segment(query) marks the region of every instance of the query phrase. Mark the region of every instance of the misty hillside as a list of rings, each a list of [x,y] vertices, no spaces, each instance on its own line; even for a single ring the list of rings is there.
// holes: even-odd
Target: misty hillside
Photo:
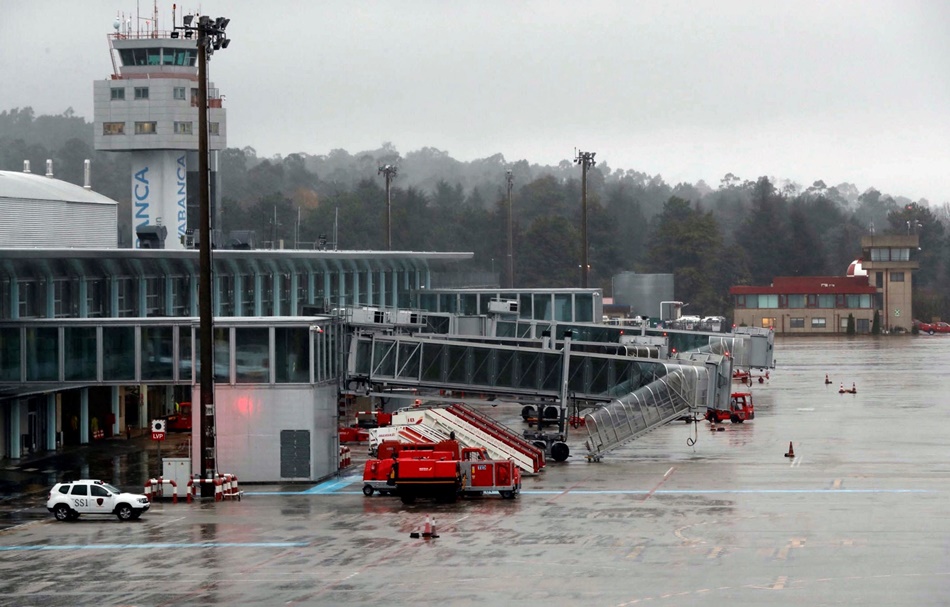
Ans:
[[[386,249],[386,193],[379,167],[388,163],[399,168],[392,186],[392,249],[397,250],[475,252],[472,268],[496,273],[501,284],[507,284],[507,170],[512,171],[512,216],[514,284],[524,287],[560,287],[581,285],[581,169],[570,157],[550,167],[498,155],[462,162],[433,147],[404,153],[388,142],[378,149],[358,152],[335,150],[326,155],[294,154],[261,159],[252,147],[224,149],[219,155],[222,205],[217,227],[225,231],[247,229],[258,231],[258,242],[283,242],[285,247],[310,248],[322,240],[331,242],[336,228],[340,249]],[[588,173],[589,284],[610,293],[612,277],[622,271],[675,274],[675,298],[689,303],[696,314],[720,314],[732,307],[727,290],[734,284],[769,284],[774,276],[841,275],[861,251],[860,236],[870,233],[902,233],[920,223],[920,271],[915,274],[915,317],[950,317],[950,267],[947,257],[950,204],[935,207],[871,188],[860,193],[853,184],[794,184],[777,177],[724,175],[718,184],[668,184],[661,177],[598,162]],[[127,154],[94,152],[92,125],[69,111],[59,116],[34,116],[30,108],[0,112],[0,170],[21,170],[26,158],[38,173],[52,157],[57,178],[81,184],[83,159],[92,158],[94,189],[120,202],[120,240],[128,243],[131,232],[130,165]]]

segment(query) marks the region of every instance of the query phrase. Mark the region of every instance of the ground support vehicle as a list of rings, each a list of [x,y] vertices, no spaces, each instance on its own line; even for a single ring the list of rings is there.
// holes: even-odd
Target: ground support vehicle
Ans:
[[[950,333],[950,324],[944,322],[924,323],[926,322],[915,321],[915,324],[919,332],[933,335],[936,333]]]
[[[166,416],[166,427],[169,432],[190,432],[192,429],[192,406],[190,402],[184,402],[176,404],[176,413]]]
[[[412,503],[418,498],[432,498],[442,501],[454,501],[460,497],[477,496],[496,491],[505,499],[512,499],[521,491],[521,469],[511,460],[490,460],[486,450],[481,447],[467,447],[460,450],[460,458],[444,459],[412,459],[408,457],[398,457],[392,465],[392,481],[399,496],[404,503]]]
[[[114,487],[99,480],[79,480],[73,482],[56,484],[49,493],[46,508],[60,521],[69,521],[78,519],[81,515],[115,515],[121,521],[135,520],[150,508],[151,503],[146,495],[125,493]]]
[[[741,423],[745,421],[755,419],[754,406],[751,393],[745,392],[731,393],[730,403],[728,409],[723,409],[707,408],[705,419],[713,423],[721,423],[728,420],[734,423]]]
[[[394,464],[399,457],[407,459],[442,460],[458,460],[460,456],[457,441],[444,441],[439,443],[417,444],[407,444],[396,441],[383,441],[378,448],[378,457],[367,461],[364,466],[363,481],[363,494],[371,497],[375,491],[383,495],[389,495],[395,493],[396,489],[392,471]]]

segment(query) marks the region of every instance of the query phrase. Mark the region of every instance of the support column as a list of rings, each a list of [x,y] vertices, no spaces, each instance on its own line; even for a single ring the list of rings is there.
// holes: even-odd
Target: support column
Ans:
[[[371,269],[366,272],[367,291],[368,305],[375,305],[376,298],[376,294],[374,291],[373,271]],[[386,303],[384,298],[379,298],[379,306],[384,307]]]
[[[140,428],[150,428],[150,420],[148,414],[148,393],[147,386],[143,385],[139,385],[139,392],[141,396],[139,402],[139,412]]]
[[[313,305],[317,303],[315,300],[316,290],[316,276],[314,271],[310,270],[308,273],[307,296],[307,304]]]
[[[194,317],[199,316],[198,312],[199,292],[198,275],[191,275],[189,283],[189,288],[191,293],[190,298],[190,309],[189,316]]]
[[[121,415],[119,392],[119,386],[111,386],[111,410],[114,421],[112,427],[112,436],[117,436],[124,434],[121,429],[123,428],[125,416]]]
[[[90,440],[89,417],[89,388],[81,388],[80,393],[80,444],[88,444]]]
[[[164,316],[170,317],[175,316],[174,311],[174,279],[168,276],[164,278],[165,285],[164,294]]]
[[[12,401],[11,405],[9,434],[10,454],[12,459],[21,459],[21,424],[20,417],[21,401],[18,399]]]
[[[236,273],[233,275],[234,285],[234,316],[239,317],[244,316],[243,295],[243,291],[244,287],[243,282],[243,275]]]
[[[137,313],[140,318],[147,317],[147,281],[144,276],[140,276],[135,279],[137,283],[138,298],[137,305]]]
[[[59,426],[59,422],[57,414],[56,399],[56,394],[51,393],[47,395],[46,412],[47,427],[46,438],[46,451],[52,451],[56,449],[56,433]]]
[[[78,312],[79,318],[88,318],[88,282],[86,277],[80,276],[78,282]]]
[[[272,316],[277,317],[281,316],[281,309],[282,311],[281,301],[283,292],[282,285],[282,276],[280,272],[272,272]]]
[[[116,318],[120,316],[119,305],[119,288],[118,281],[119,279],[113,276],[109,280],[109,317]]]
[[[288,315],[291,316],[298,316],[298,312],[299,308],[298,305],[299,277],[298,273],[295,271],[290,274],[289,300]]]
[[[263,316],[262,305],[262,291],[263,287],[262,280],[262,275],[258,273],[254,273],[254,316],[258,317]]]
[[[11,278],[10,287],[10,300],[9,302],[10,316],[12,320],[19,320],[19,284],[18,280],[15,276]]]
[[[222,316],[221,311],[221,301],[222,297],[221,282],[221,278],[219,275],[214,275],[213,280],[212,300],[213,302],[213,316],[218,317]]]
[[[356,306],[367,302],[359,302],[360,290],[360,272],[358,269],[353,272],[353,283],[352,295],[351,300],[353,301],[353,305]]]
[[[51,275],[46,275],[45,280],[47,286],[46,293],[46,311],[45,318],[55,318],[55,286]],[[68,306],[68,302],[64,302],[67,306]]]

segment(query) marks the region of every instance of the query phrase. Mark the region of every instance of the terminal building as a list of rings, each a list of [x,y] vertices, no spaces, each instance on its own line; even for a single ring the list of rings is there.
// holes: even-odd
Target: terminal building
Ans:
[[[116,203],[76,185],[33,174],[0,172],[0,228],[4,228],[0,249],[0,457],[16,459],[32,452],[49,451],[144,430],[151,419],[173,413],[178,402],[192,401],[197,385],[198,250],[115,248]],[[347,331],[363,322],[396,330],[477,335],[486,331],[486,314],[497,313],[503,333],[534,336],[536,321],[587,322],[601,316],[602,307],[599,289],[439,289],[433,277],[453,271],[473,253],[316,250],[216,250],[213,256],[213,297],[218,460],[249,480],[316,479],[335,473],[339,386]],[[18,239],[16,226],[26,226],[32,213],[23,214],[25,201],[50,209],[49,230],[58,230],[54,242],[39,233],[33,247]],[[295,457],[281,468],[281,439],[289,435],[296,445],[306,433],[308,457]],[[59,224],[77,226],[97,221],[98,230],[60,230]],[[113,235],[111,243],[97,240],[101,234]]]
[[[888,332],[910,331],[913,323],[912,308],[912,290],[913,272],[920,267],[913,254],[918,249],[918,235],[869,235],[862,237],[862,257],[851,264],[845,276],[813,277],[776,277],[769,286],[733,286],[730,290],[734,306],[734,321],[736,325],[774,329],[777,334],[842,334],[847,332],[849,317],[854,319],[856,333],[865,334],[872,332],[874,316],[878,315],[881,330]]]

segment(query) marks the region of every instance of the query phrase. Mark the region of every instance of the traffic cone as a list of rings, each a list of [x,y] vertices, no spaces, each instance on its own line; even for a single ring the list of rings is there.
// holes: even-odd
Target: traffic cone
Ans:
[[[434,539],[434,538],[438,538],[439,536],[436,531],[436,527],[434,517],[431,522],[431,533],[430,537]]]
[[[429,515],[427,515],[425,521],[424,529],[422,537],[427,538],[432,537],[432,529],[431,520]]]
[[[786,457],[790,458],[794,458],[795,456],[792,442],[790,441],[789,445],[789,449],[785,456]]]
[[[829,378],[828,374],[826,374],[825,379],[825,385],[830,384],[832,383],[830,379]]]

